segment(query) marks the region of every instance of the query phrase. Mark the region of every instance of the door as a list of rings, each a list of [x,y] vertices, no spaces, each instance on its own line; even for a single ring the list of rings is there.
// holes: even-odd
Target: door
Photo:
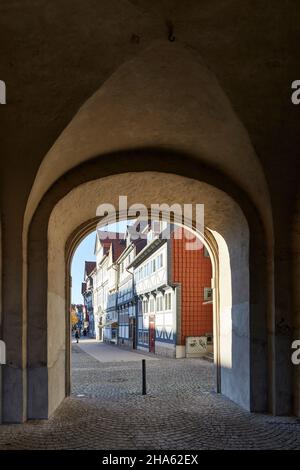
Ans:
[[[155,353],[155,317],[153,316],[152,315],[149,319],[149,352]]]
[[[136,349],[136,322],[135,318],[130,318],[129,329],[129,338],[130,344],[132,349]]]

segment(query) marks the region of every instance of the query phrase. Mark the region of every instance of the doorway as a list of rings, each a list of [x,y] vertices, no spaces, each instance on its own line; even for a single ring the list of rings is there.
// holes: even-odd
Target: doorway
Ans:
[[[151,353],[155,353],[155,319],[154,315],[153,315],[149,317],[149,352]]]
[[[131,317],[129,321],[129,337],[130,349],[136,349],[136,319],[133,317]]]

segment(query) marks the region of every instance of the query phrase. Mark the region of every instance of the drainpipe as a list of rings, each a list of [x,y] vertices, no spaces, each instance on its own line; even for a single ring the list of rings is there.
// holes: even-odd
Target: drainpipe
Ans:
[[[115,305],[115,309],[117,313],[117,321],[118,325],[117,336],[117,341],[116,345],[118,346],[119,341],[119,318],[118,301],[118,293],[119,275],[119,270],[117,266],[117,263],[113,263],[111,268],[115,270],[117,274],[116,287]]]

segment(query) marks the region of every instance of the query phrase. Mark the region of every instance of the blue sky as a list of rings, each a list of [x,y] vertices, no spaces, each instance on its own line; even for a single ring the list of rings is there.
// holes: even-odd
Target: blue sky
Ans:
[[[80,244],[74,254],[71,267],[72,285],[72,296],[71,294],[72,303],[81,304],[83,303],[83,299],[81,293],[81,283],[83,282],[84,272],[84,265],[85,261],[95,261],[94,251],[95,237],[96,231],[85,237]]]
[[[83,299],[81,293],[81,284],[84,279],[84,265],[85,261],[95,261],[94,250],[96,232],[93,232],[82,240],[80,244],[74,254],[71,266],[72,286],[71,301],[72,303],[81,304],[83,303]],[[135,221],[124,221],[119,223],[117,228],[115,223],[110,225],[105,228],[109,231],[125,232],[126,228],[128,224],[131,224]]]

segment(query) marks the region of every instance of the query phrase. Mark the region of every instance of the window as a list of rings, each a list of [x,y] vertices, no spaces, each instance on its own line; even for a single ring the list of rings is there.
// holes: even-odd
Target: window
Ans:
[[[157,311],[162,311],[163,309],[163,298],[162,296],[158,296],[156,300],[156,303]]]
[[[143,313],[148,313],[148,300],[143,300]]]
[[[210,288],[206,287],[205,289],[204,287],[204,301],[212,301],[213,296],[213,292],[212,288]]]
[[[148,344],[149,342],[149,333],[148,331],[144,331],[143,334],[143,342],[144,344]]]
[[[149,266],[148,270],[149,268],[149,275],[153,274],[152,273],[152,262],[151,260],[148,264]]]
[[[154,300],[152,297],[150,300],[150,312],[154,312]]]
[[[117,337],[117,331],[114,327],[111,331],[112,331],[112,338],[114,341]]]
[[[158,220],[153,220],[152,223],[152,229],[155,235],[158,235],[160,232],[160,221]]]
[[[160,269],[161,265],[161,255],[159,255],[156,259],[157,269]]]
[[[156,270],[156,259],[153,259],[152,262],[152,272],[155,272]]]
[[[165,310],[171,310],[172,306],[171,297],[172,294],[170,293],[166,293],[165,296]]]

